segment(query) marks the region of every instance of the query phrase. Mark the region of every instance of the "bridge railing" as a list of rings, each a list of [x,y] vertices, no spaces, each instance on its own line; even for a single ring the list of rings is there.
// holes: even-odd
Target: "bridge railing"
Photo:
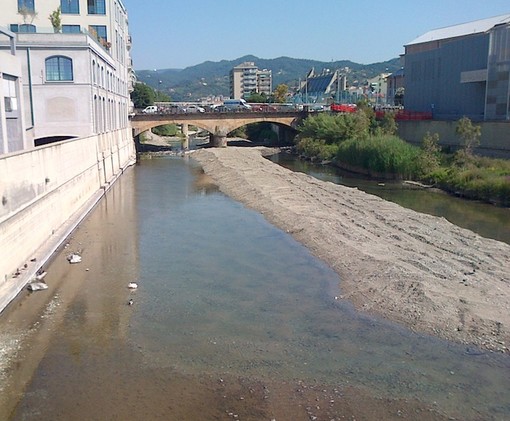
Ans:
[[[256,114],[265,113],[294,113],[302,111],[302,107],[291,104],[277,104],[262,103],[258,104],[250,104],[252,109],[245,109],[229,108],[221,106],[204,106],[189,108],[183,105],[165,105],[157,106],[157,112],[145,113],[144,114],[143,109],[135,109],[133,113],[142,115],[147,114],[156,114],[160,115],[171,114],[184,114],[188,115],[197,114],[202,114],[206,113],[211,114],[252,113]]]

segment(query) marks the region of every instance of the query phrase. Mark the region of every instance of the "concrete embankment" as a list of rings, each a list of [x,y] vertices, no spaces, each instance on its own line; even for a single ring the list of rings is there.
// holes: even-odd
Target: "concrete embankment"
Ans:
[[[106,192],[111,184],[121,175],[124,169],[135,162],[136,155],[130,127],[114,132],[60,142],[30,150],[0,156],[0,192],[1,196],[0,211],[0,312],[9,304],[34,276],[66,238]]]
[[[458,227],[441,218],[419,213],[355,189],[319,180],[301,173],[295,173],[264,159],[258,149],[229,147],[222,149],[202,149],[192,155],[224,193],[260,212],[272,223],[291,234],[336,271],[341,278],[339,299],[349,299],[359,310],[380,315],[414,329],[466,344],[475,344],[494,351],[509,352],[510,336],[510,245],[484,238],[472,232]]]

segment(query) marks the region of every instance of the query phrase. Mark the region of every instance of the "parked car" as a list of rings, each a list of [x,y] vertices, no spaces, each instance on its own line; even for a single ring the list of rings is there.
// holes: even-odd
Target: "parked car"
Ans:
[[[158,107],[156,106],[147,106],[146,108],[142,110],[142,113],[147,113],[149,114],[153,113],[157,113],[158,111]]]
[[[250,104],[249,104],[243,99],[228,99],[224,101],[223,105],[227,110],[232,111],[251,111],[252,108]]]
[[[186,112],[189,113],[204,113],[205,111],[205,109],[197,105],[193,104],[190,105],[186,107]]]

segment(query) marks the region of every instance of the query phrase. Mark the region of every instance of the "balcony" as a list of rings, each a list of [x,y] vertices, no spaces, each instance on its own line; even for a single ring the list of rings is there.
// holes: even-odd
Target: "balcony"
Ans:
[[[30,27],[29,31],[19,30],[22,25],[11,25],[11,31],[15,33],[19,45],[27,44],[41,46],[54,46],[58,44],[71,45],[86,43],[87,38],[92,39],[96,45],[100,46],[104,51],[111,55],[111,43],[84,28],[80,28],[80,31],[67,33],[57,32],[56,33],[52,27],[43,27],[32,25],[26,25]],[[27,29],[26,27],[21,29]]]

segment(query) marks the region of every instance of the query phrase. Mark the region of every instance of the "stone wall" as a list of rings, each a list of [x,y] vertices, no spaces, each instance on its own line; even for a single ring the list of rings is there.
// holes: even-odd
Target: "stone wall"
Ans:
[[[398,135],[402,138],[411,143],[419,145],[422,141],[424,136],[427,132],[434,133],[438,133],[440,138],[440,144],[444,146],[449,146],[454,150],[459,147],[459,138],[455,133],[457,121],[398,121]],[[479,154],[492,157],[510,159],[510,122],[474,122],[474,124],[481,126],[481,140],[480,147],[476,150]]]
[[[0,254],[0,312],[16,296],[26,283],[26,278],[30,278],[51,255],[62,242],[97,202],[126,167],[134,163],[136,159],[135,149],[130,127],[114,132],[83,138],[64,141],[26,151],[0,156],[0,237],[1,241]],[[15,272],[26,264],[22,275],[15,276]]]

